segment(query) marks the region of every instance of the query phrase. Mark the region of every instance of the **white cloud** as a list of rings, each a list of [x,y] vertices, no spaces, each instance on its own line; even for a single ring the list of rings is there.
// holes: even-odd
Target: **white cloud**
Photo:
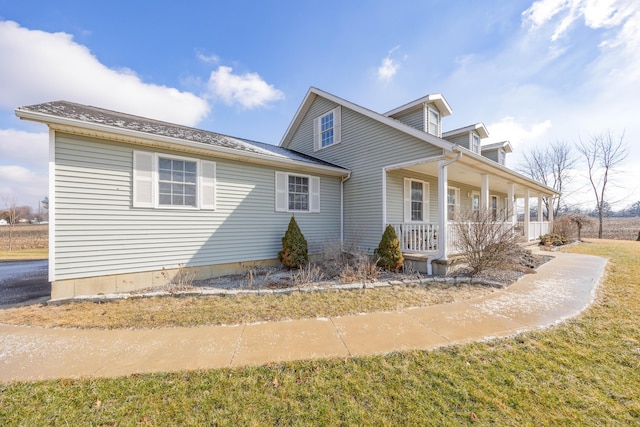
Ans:
[[[379,80],[384,81],[390,81],[397,73],[400,67],[400,62],[396,59],[392,58],[393,53],[400,48],[400,46],[396,46],[388,52],[386,57],[382,61],[381,65],[377,68],[377,76]],[[406,59],[406,55],[405,57],[402,59]]]
[[[0,129],[0,164],[18,164],[38,170],[46,170],[48,159],[48,132],[34,133],[11,129]]]
[[[169,87],[145,83],[132,70],[113,70],[100,63],[88,48],[73,41],[73,36],[66,33],[52,33],[24,28],[12,21],[0,21],[0,55],[3,63],[0,69],[0,108],[14,108],[24,105],[61,99],[93,105],[187,125],[195,125],[210,111],[207,102],[198,96]]]
[[[6,166],[0,165],[0,197],[15,198],[18,205],[38,206],[39,201],[48,194],[48,177],[47,173],[41,173],[20,166],[10,165]]]
[[[544,121],[526,125],[517,121],[512,117],[503,117],[498,121],[487,125],[490,135],[486,143],[497,142],[508,140],[514,147],[538,143],[552,125],[550,120],[544,120]]]
[[[257,73],[233,74],[233,68],[226,66],[221,66],[216,70],[211,73],[207,86],[212,96],[221,98],[226,104],[231,105],[237,104],[244,108],[250,109],[264,106],[272,102],[280,100],[284,98],[283,92],[266,83]]]

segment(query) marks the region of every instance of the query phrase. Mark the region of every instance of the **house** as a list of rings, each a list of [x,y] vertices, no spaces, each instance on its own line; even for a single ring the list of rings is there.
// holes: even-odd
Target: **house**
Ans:
[[[390,223],[397,231],[404,253],[414,257],[417,267],[429,273],[441,271],[456,250],[450,224],[460,210],[492,206],[499,221],[516,226],[515,201],[522,200],[527,213],[531,198],[554,197],[556,191],[506,168],[504,158],[512,149],[508,142],[483,147],[480,141],[489,135],[482,123],[442,133],[442,119],[453,112],[442,95],[428,95],[381,115],[316,88],[310,88],[278,146],[243,139],[83,105],[60,101],[17,108],[17,117],[47,124],[50,130],[50,168],[49,191],[50,229],[49,272],[53,299],[89,294],[130,291],[142,287],[165,284],[182,269],[189,269],[198,279],[242,271],[252,266],[274,264],[290,217],[293,213],[313,252],[318,253],[326,242],[353,242],[370,252],[378,245],[383,229]],[[541,210],[536,222],[525,215],[521,227],[527,240],[548,232],[553,218],[543,219]]]
[[[3,225],[7,225],[8,223],[4,218],[0,218],[0,226]]]

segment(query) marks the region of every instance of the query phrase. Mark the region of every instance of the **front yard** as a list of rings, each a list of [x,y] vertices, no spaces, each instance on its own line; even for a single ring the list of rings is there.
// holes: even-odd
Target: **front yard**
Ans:
[[[640,241],[592,241],[567,250],[608,257],[611,263],[594,305],[578,317],[553,328],[492,341],[448,347],[433,351],[420,351],[373,357],[296,362],[249,368],[139,375],[109,379],[69,379],[50,381],[0,384],[0,420],[7,425],[462,425],[637,425],[640,421]],[[273,301],[272,311],[279,311],[281,301]],[[310,304],[308,300],[299,300],[296,305]],[[332,293],[318,293],[319,300]],[[108,305],[97,305],[104,311]]]

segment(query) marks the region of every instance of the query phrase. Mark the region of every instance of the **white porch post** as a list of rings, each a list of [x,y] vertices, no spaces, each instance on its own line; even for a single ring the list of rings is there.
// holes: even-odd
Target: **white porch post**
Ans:
[[[524,233],[526,241],[529,241],[530,217],[530,203],[529,205],[530,199],[529,201],[530,195],[530,190],[526,188],[525,192],[524,201]]]
[[[489,174],[482,174],[481,177],[481,196],[480,194],[481,200],[481,207],[482,211],[486,212],[489,207]]]
[[[383,168],[382,171],[382,232],[384,233],[386,227],[387,221],[387,211],[386,207],[387,199],[387,181],[386,177],[387,173],[386,168]]]
[[[447,162],[443,161],[439,161],[438,176],[438,203],[439,219],[438,246],[443,254],[442,260],[447,260],[448,250],[447,246],[448,226],[447,193],[448,195],[448,171]]]
[[[510,182],[508,185],[508,199],[506,209],[507,207],[507,218],[510,223],[514,225],[517,221],[517,218],[515,210],[514,202],[515,192],[515,184]]]
[[[538,211],[537,220],[540,224],[542,222],[544,218],[543,213],[543,199],[542,194],[539,194],[538,197]]]
[[[548,220],[550,224],[550,228],[552,224],[554,219],[553,204],[553,195],[549,196],[549,205]]]

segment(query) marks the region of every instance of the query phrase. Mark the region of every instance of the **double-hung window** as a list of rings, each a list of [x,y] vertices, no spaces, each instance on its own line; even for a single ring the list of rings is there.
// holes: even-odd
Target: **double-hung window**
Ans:
[[[448,187],[447,192],[447,210],[448,220],[455,220],[455,217],[458,211],[459,205],[459,189],[454,187]]]
[[[142,151],[133,151],[133,191],[132,204],[134,208],[172,208],[195,209],[215,209],[216,173],[216,163],[199,159]]]
[[[294,175],[288,175],[288,207],[289,211],[309,211],[309,177]]]
[[[429,195],[429,187],[428,183],[421,181],[408,178],[405,178],[404,183],[404,222],[424,222],[428,221],[429,205],[428,199]]]
[[[197,207],[197,162],[193,161],[162,157],[158,157],[159,193],[158,203],[160,206]]]
[[[275,210],[278,212],[320,212],[320,178],[316,176],[312,176],[283,172],[275,172]]]
[[[324,148],[340,143],[341,139],[341,107],[337,107],[316,118],[313,123],[314,131],[314,152]]]
[[[471,145],[470,147],[472,152],[480,154],[480,138],[477,134],[473,133],[471,133]]]
[[[431,134],[439,137],[441,136],[440,127],[440,114],[437,109],[431,106],[427,106],[427,132]]]
[[[505,151],[505,150],[501,148],[499,149],[498,150],[498,163],[501,165],[505,165],[506,156]]]

